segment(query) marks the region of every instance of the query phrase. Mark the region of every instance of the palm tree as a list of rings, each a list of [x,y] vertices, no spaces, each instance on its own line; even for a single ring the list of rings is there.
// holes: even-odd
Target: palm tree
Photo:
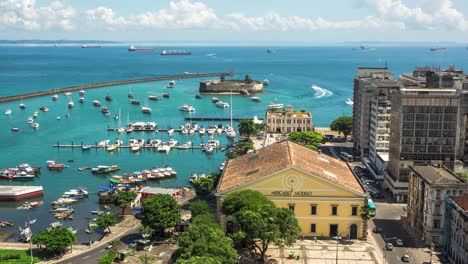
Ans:
[[[363,231],[362,238],[363,240],[367,240],[367,236],[368,222],[372,217],[371,212],[371,207],[366,203],[365,205],[361,206],[360,211],[360,215],[363,221]]]

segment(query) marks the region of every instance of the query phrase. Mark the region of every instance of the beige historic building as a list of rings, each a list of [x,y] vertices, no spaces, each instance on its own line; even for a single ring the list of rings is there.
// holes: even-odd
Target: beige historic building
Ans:
[[[224,197],[231,193],[245,189],[259,191],[279,207],[288,208],[293,211],[302,230],[301,235],[308,237],[327,237],[340,236],[355,239],[362,236],[363,224],[359,209],[367,202],[367,194],[347,163],[297,144],[290,141],[281,141],[227,162],[216,191],[218,210],[218,216],[223,226],[228,221],[221,213],[221,205]]]
[[[271,133],[286,133],[288,134],[293,132],[314,131],[314,125],[312,121],[312,113],[305,111],[297,111],[293,110],[292,106],[288,105],[285,109],[280,109],[268,110],[266,113],[266,119],[267,131]]]
[[[455,197],[448,197],[445,199],[446,207],[446,211],[445,215],[446,223],[444,227],[444,238],[445,242],[444,249],[444,253],[448,258],[451,264],[468,264],[468,192],[463,195]]]

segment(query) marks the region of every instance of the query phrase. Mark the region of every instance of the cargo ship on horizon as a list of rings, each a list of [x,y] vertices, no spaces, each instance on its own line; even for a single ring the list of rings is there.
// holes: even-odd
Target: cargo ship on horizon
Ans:
[[[433,48],[430,48],[430,51],[444,51],[448,48],[442,47],[437,47]]]
[[[103,46],[99,45],[81,45],[81,48],[100,48]]]
[[[192,53],[190,51],[180,50],[164,50],[159,54],[162,55],[191,55]]]
[[[155,51],[155,48],[137,48],[133,45],[130,45],[128,49],[129,52],[142,51],[148,52],[152,52]]]

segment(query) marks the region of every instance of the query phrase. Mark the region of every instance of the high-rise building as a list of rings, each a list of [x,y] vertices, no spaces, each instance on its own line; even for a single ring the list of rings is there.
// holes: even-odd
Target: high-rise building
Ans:
[[[393,95],[392,102],[391,129],[389,159],[387,174],[385,178],[386,185],[390,190],[397,201],[406,201],[408,190],[408,181],[411,165],[427,165],[433,161],[437,161],[454,171],[457,160],[463,157],[465,130],[465,120],[463,111],[462,86],[464,76],[462,72],[456,71],[452,68],[447,71],[434,72],[427,68],[416,68],[412,75],[400,75],[399,82],[404,85],[397,94]]]
[[[388,156],[390,141],[391,103],[392,95],[398,93],[400,86],[398,82],[393,80],[393,74],[390,73],[387,68],[358,68],[354,83],[353,131],[353,145],[356,155],[361,156],[362,160],[372,175],[379,180],[383,179],[383,175],[382,168],[376,165],[379,159],[377,154]]]

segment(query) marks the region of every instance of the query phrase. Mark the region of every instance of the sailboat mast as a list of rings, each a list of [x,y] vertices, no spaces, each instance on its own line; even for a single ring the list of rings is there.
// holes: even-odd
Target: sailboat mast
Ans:
[[[233,128],[232,119],[232,111],[233,107],[232,102],[232,91],[231,89],[230,106],[230,124],[231,128]]]

